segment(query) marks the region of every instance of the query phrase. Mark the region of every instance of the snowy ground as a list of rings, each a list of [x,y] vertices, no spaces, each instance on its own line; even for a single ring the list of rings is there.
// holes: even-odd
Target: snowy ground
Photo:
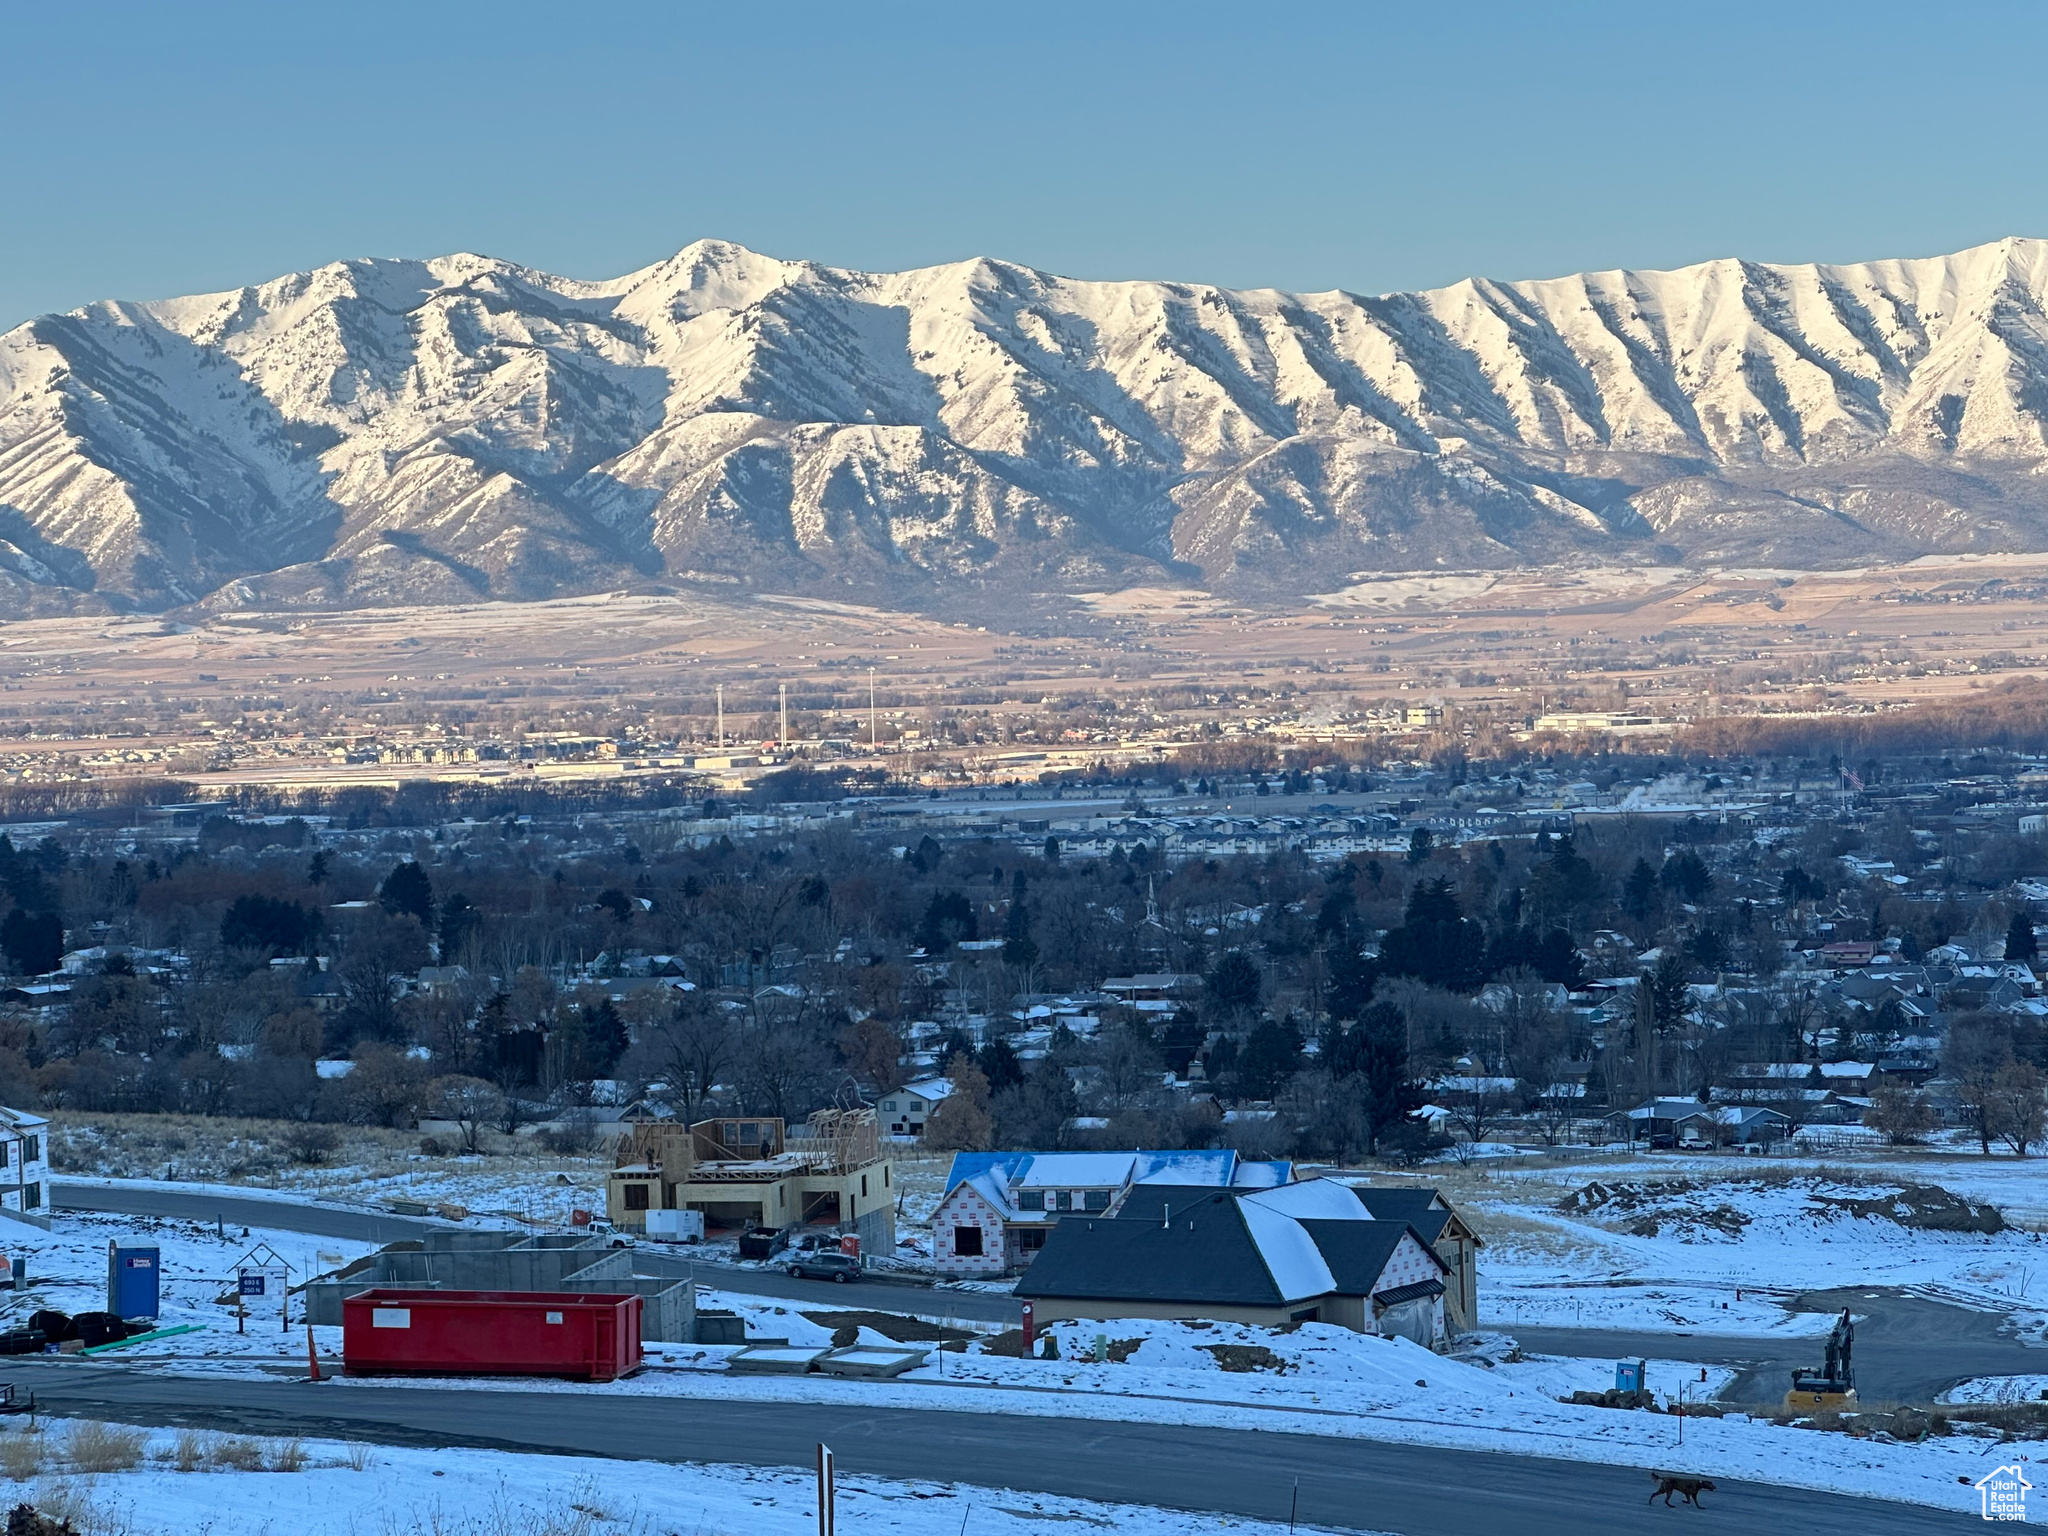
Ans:
[[[473,1390],[748,1401],[812,1402],[1271,1430],[1505,1452],[1641,1467],[1668,1465],[1677,1457],[1698,1473],[1960,1508],[1968,1484],[1994,1463],[1997,1444],[1959,1436],[1916,1445],[1887,1445],[1742,1419],[1700,1419],[1568,1405],[1558,1396],[1613,1386],[1613,1360],[1537,1358],[1488,1366],[1437,1356],[1413,1344],[1311,1323],[1292,1330],[1122,1320],[1052,1324],[1059,1359],[1017,1358],[988,1352],[1002,1336],[970,1327],[965,1353],[932,1347],[925,1366],[894,1382],[730,1375],[728,1347],[661,1346],[640,1375],[612,1384],[498,1381],[464,1383]],[[207,1317],[208,1332],[133,1346],[104,1361],[220,1378],[303,1372],[306,1330],[234,1332],[230,1312],[211,1303],[206,1272],[217,1257],[201,1237],[179,1232],[164,1244],[177,1301],[166,1317]],[[774,1497],[730,1532],[777,1531],[784,1512],[801,1529],[801,1483],[776,1475],[713,1468],[699,1493],[705,1536],[727,1531],[724,1498]],[[753,1334],[824,1346],[836,1322],[827,1310],[708,1290],[701,1303],[740,1311]],[[269,1495],[231,1480],[162,1473],[167,1488],[148,1487],[148,1513],[169,1520],[185,1480],[221,1515],[253,1498],[251,1525],[215,1523],[214,1530],[262,1530]],[[325,1524],[284,1529],[383,1536],[448,1528],[368,1523],[345,1470],[331,1466],[306,1476],[330,1480],[316,1498]],[[489,1470],[504,1460],[508,1499],[538,1489],[507,1459],[453,1451],[424,1457],[392,1451],[393,1475],[414,1476],[425,1463],[497,1486]],[[1651,1362],[1649,1379],[1661,1398],[1709,1396],[1727,1381],[1726,1371],[1677,1358]],[[879,1491],[877,1501],[875,1530],[925,1531],[908,1511],[930,1505],[925,1496]],[[1112,1529],[1142,1532],[1209,1529],[1186,1518],[1116,1512]],[[340,1330],[322,1328],[315,1341],[327,1374],[339,1366]],[[655,1532],[668,1527],[630,1522],[656,1506],[651,1496],[637,1511],[611,1511],[620,1530]],[[554,1493],[575,1475],[561,1458],[533,1458],[558,1472]],[[980,1493],[959,1489],[952,1497],[954,1528],[968,1498],[984,1509]],[[87,1291],[76,1283],[50,1299],[76,1304]],[[860,1327],[861,1343],[888,1343],[890,1334]],[[319,1390],[357,1391],[367,1384],[342,1378]],[[404,1390],[403,1377],[366,1385]]]
[[[1993,1235],[1921,1230],[1885,1217],[1852,1215],[1840,1204],[1913,1184],[1938,1184],[1968,1198],[1997,1204],[2016,1223],[2048,1222],[2048,1184],[2036,1163],[1930,1154],[1921,1158],[1863,1159],[1846,1168],[1792,1158],[1674,1157],[1617,1159],[1568,1168],[1502,1167],[1458,1176],[1449,1190],[1481,1234],[1481,1320],[1488,1327],[1552,1326],[1756,1335],[1826,1332],[1828,1317],[1789,1312],[1781,1303],[1799,1292],[1854,1285],[1919,1286],[1962,1303],[2026,1316],[2048,1301],[2048,1249],[2039,1233],[2018,1227]],[[1606,1186],[1631,1186],[1629,1198],[1572,1211],[1559,1205],[1595,1180]]]
[[[34,1451],[14,1445],[21,1431],[0,1432],[0,1465],[10,1473],[39,1458],[46,1469],[24,1478],[0,1477],[0,1495],[70,1519],[83,1536],[161,1536],[206,1530],[228,1536],[668,1536],[812,1536],[817,1529],[814,1479],[806,1472],[731,1466],[636,1464],[629,1491],[621,1488],[615,1464],[584,1458],[479,1451],[367,1448],[330,1442],[258,1442],[135,1430],[143,1460],[131,1469],[84,1475],[65,1468],[76,1425],[48,1423]],[[1231,1530],[1242,1536],[1278,1536],[1284,1527],[1258,1522],[957,1485],[840,1476],[835,1499],[841,1529],[888,1536],[1041,1536],[1049,1523],[1147,1536]],[[267,1470],[296,1456],[305,1458],[301,1470]],[[237,1470],[233,1463],[253,1459],[265,1470]]]
[[[567,1226],[572,1209],[603,1210],[603,1181],[611,1160],[605,1151],[551,1154],[535,1136],[486,1136],[487,1156],[424,1152],[420,1133],[342,1126],[330,1127],[338,1143],[320,1164],[296,1161],[289,1149],[294,1127],[272,1122],[212,1120],[186,1116],[98,1115],[54,1117],[50,1149],[56,1177],[69,1182],[111,1179],[174,1183],[181,1187],[213,1183],[252,1193],[269,1190],[305,1199],[323,1196],[373,1204],[397,1200],[433,1205],[444,1203],[529,1224]]]
[[[1952,1403],[1997,1403],[2001,1404],[2036,1403],[2048,1398],[2048,1375],[2036,1374],[1977,1378],[1962,1383],[1942,1394],[1941,1401]]]
[[[1060,1359],[1015,1358],[987,1353],[993,1335],[977,1334],[964,1354],[932,1347],[926,1365],[895,1381],[850,1381],[820,1376],[740,1376],[726,1372],[727,1347],[675,1346],[653,1350],[647,1370],[630,1379],[602,1385],[546,1381],[477,1381],[472,1390],[722,1401],[808,1402],[1279,1431],[1513,1453],[1636,1467],[1669,1466],[1676,1458],[1697,1473],[1957,1508],[1968,1483],[1995,1464],[1996,1443],[1960,1436],[1913,1445],[1887,1445],[1738,1418],[1690,1418],[1561,1404],[1557,1395],[1612,1387],[1614,1360],[1537,1358],[1490,1367],[1441,1357],[1404,1340],[1386,1340],[1314,1323],[1291,1330],[1120,1320],[1053,1324]],[[177,1340],[139,1347],[133,1354],[183,1373],[227,1376],[302,1368],[303,1356],[228,1335],[205,1354],[175,1350]],[[821,1347],[830,1341],[832,1318],[813,1321],[792,1305],[710,1291],[702,1301],[742,1312],[752,1333]],[[1650,1379],[1662,1399],[1712,1393],[1728,1379],[1721,1369],[1676,1359],[1651,1362]],[[344,1378],[321,1390],[405,1389],[405,1377],[364,1383]],[[339,1330],[321,1329],[318,1343],[328,1371],[338,1362]],[[888,1343],[888,1335],[861,1327],[860,1343]],[[1091,1360],[1099,1336],[1108,1361]],[[443,1378],[420,1378],[420,1387],[445,1386]]]
[[[236,1307],[222,1300],[236,1291],[236,1261],[265,1245],[288,1265],[293,1286],[372,1250],[370,1245],[284,1232],[166,1218],[63,1213],[48,1233],[14,1222],[0,1230],[0,1253],[26,1258],[31,1283],[25,1293],[0,1289],[0,1327],[19,1326],[36,1310],[47,1308],[73,1314],[106,1308],[107,1244],[154,1246],[159,1249],[160,1327],[201,1324],[207,1332],[131,1347],[147,1351],[228,1349],[245,1353],[256,1340],[273,1349],[280,1331],[275,1305],[251,1312],[242,1344],[223,1344],[236,1334]]]

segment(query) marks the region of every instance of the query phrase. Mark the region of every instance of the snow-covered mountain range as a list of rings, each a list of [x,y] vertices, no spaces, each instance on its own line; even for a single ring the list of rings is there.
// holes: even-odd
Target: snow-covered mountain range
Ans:
[[[1494,567],[1582,561],[1828,566],[1955,550],[2048,549],[2048,241],[2011,239],[1944,257],[1842,266],[1776,266],[1727,259],[1671,272],[1612,272],[1370,297],[1149,282],[1079,282],[988,259],[885,275],[835,269],[706,241],[614,282],[578,282],[480,256],[344,262],[231,292],[152,303],[107,302],[31,321],[0,337],[0,613],[214,604],[292,605],[535,597],[621,585],[701,581],[922,604],[1173,579],[1272,597],[1332,589],[1354,571]]]

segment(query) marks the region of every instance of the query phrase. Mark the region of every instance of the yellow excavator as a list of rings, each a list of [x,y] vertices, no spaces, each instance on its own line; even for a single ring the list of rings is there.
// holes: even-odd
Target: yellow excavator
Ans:
[[[1857,1402],[1852,1363],[1854,1328],[1849,1311],[1845,1308],[1828,1336],[1823,1367],[1819,1369],[1797,1369],[1793,1372],[1791,1389],[1783,1400],[1786,1412],[1818,1412],[1854,1408]]]

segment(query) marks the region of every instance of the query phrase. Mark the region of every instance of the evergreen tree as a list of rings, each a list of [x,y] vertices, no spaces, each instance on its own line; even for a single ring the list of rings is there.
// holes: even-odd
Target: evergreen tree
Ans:
[[[1657,875],[1645,858],[1638,857],[1624,882],[1620,903],[1625,914],[1638,922],[1647,922],[1655,912],[1657,895]]]
[[[1667,859],[1659,875],[1660,884],[1686,902],[1697,903],[1705,899],[1712,889],[1713,879],[1703,860],[1691,848],[1684,848]]]
[[[320,927],[320,916],[293,902],[248,893],[235,899],[223,917],[219,931],[221,943],[225,948],[261,950],[274,955],[297,952],[317,935]]]
[[[443,906],[440,919],[438,937],[440,957],[443,964],[452,963],[481,925],[482,915],[464,894],[458,892],[450,896]]]
[[[2008,927],[2004,954],[2007,960],[2031,964],[2039,957],[2038,942],[2035,935],[2033,913],[2023,910],[2014,914]]]
[[[1447,880],[1435,879],[1420,882],[1411,890],[1402,925],[1387,932],[1381,943],[1381,968],[1386,974],[1413,976],[1430,984],[1456,991],[1473,991],[1486,977],[1486,936],[1483,927],[1462,917],[1458,901]]]
[[[976,1063],[988,1081],[992,1094],[998,1094],[1023,1082],[1024,1074],[1021,1063],[1009,1043],[1000,1037],[994,1037],[976,1054]]]
[[[1302,1050],[1300,1035],[1292,1020],[1280,1021],[1265,1019],[1250,1032],[1237,1064],[1241,1091],[1244,1096],[1253,1099],[1270,1099],[1285,1081],[1300,1069]]]
[[[1231,1015],[1245,1015],[1258,1007],[1263,985],[1263,977],[1256,963],[1241,950],[1233,949],[1221,957],[1207,979],[1206,984],[1210,996],[1219,1008]]]
[[[1370,1002],[1377,980],[1377,967],[1358,953],[1357,948],[1349,942],[1337,942],[1330,947],[1327,960],[1328,976],[1326,1005],[1331,1017],[1341,1020],[1356,1019]]]
[[[407,860],[396,865],[379,887],[378,896],[383,910],[394,915],[412,914],[425,927],[432,928],[434,911],[434,897],[429,877],[416,861]]]
[[[64,952],[64,934],[61,919],[51,912],[31,913],[17,907],[0,924],[0,949],[4,951],[17,973],[31,975],[47,974],[58,967]]]

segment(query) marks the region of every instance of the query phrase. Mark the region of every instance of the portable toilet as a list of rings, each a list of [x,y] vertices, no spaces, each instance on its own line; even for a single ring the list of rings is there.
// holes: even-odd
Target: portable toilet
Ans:
[[[123,1319],[157,1318],[159,1314],[160,1249],[155,1246],[126,1246],[110,1241],[108,1248],[107,1311]]]
[[[1646,1375],[1646,1361],[1638,1359],[1634,1361],[1622,1361],[1617,1364],[1615,1390],[1620,1393],[1635,1393],[1644,1390]]]

